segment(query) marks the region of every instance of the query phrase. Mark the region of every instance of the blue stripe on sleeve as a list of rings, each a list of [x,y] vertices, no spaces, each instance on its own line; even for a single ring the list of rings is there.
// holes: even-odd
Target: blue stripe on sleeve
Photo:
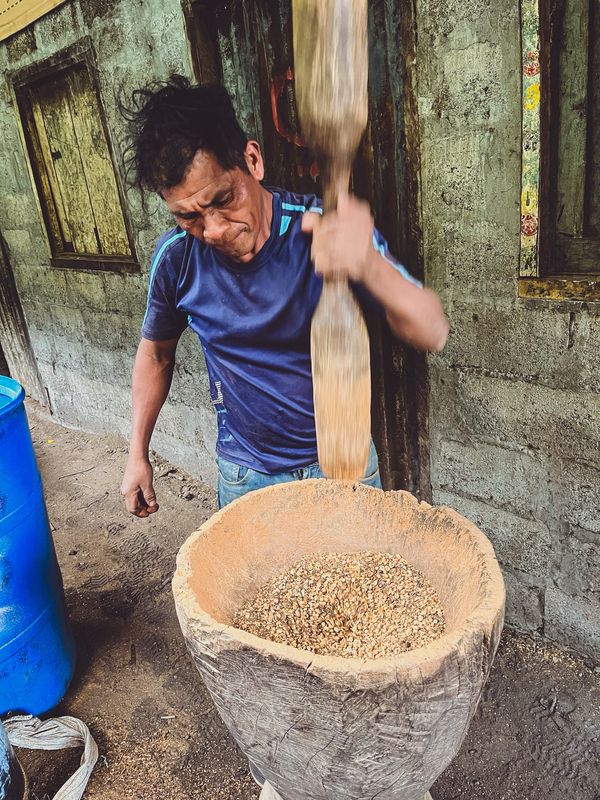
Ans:
[[[384,244],[379,244],[375,232],[373,235],[373,246],[391,266],[392,266],[409,282],[419,288],[423,288],[423,284],[412,276],[405,268],[405,267],[398,262],[388,257]]]
[[[181,231],[180,233],[176,234],[163,243],[156,256],[151,266],[149,275],[148,298],[146,312],[143,320],[142,327],[145,323],[148,315],[150,298],[154,279],[158,265],[164,252],[169,245],[181,238],[186,236],[186,231]]]

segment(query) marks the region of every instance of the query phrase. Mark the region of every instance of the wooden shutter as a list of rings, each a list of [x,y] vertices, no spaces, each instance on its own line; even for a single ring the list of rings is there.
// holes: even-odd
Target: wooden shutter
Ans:
[[[544,246],[541,267],[546,275],[600,275],[600,6],[597,0],[547,0],[545,12],[549,37],[550,64],[546,78],[549,84],[545,159],[549,159],[546,169],[549,184],[548,243]]]
[[[60,257],[62,266],[69,265],[63,260],[72,254],[75,266],[95,266],[94,261],[117,257],[133,260],[114,169],[102,121],[102,111],[86,64],[80,63],[25,86],[20,92],[22,116],[54,256]]]

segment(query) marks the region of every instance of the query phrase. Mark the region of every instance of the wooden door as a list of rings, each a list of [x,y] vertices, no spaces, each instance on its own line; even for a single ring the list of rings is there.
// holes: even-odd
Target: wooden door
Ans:
[[[200,82],[222,81],[230,93],[247,134],[259,140],[265,156],[266,183],[299,192],[320,194],[321,186],[317,167],[300,134],[294,97],[291,15],[291,0],[230,0],[218,3],[211,0],[200,0],[187,6],[187,21],[196,77]],[[369,0],[369,124],[353,174],[353,192],[369,201],[377,224],[395,254],[416,277],[422,277],[418,192],[418,145],[414,96],[411,90],[414,37],[413,5],[382,0]],[[382,477],[386,488],[406,488],[426,500],[431,496],[427,434],[427,382],[425,357],[395,341],[382,319],[369,319],[372,350],[373,386],[373,431],[380,456]]]
[[[25,319],[17,291],[9,259],[8,250],[0,233],[0,354],[4,363],[0,365],[0,374],[8,374],[23,385],[27,394],[42,404],[47,405],[48,399],[40,377],[30,341]]]

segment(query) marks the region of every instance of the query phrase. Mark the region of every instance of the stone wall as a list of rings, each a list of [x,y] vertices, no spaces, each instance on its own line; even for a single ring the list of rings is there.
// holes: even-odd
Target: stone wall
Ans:
[[[61,423],[90,430],[116,430],[128,436],[130,415],[130,373],[144,311],[149,263],[156,238],[174,223],[160,202],[150,197],[144,211],[139,192],[127,192],[127,214],[132,228],[140,272],[136,274],[66,270],[50,268],[48,242],[32,186],[9,81],[5,78],[0,85],[0,229],[5,239],[39,369],[56,419]],[[191,76],[191,64],[181,5],[175,0],[162,2],[71,0],[0,45],[0,66],[4,74],[41,61],[88,37],[92,40],[101,94],[118,171],[124,184],[125,124],[118,109],[118,101],[152,79],[163,79],[175,71]],[[166,412],[161,416],[153,442],[154,448],[195,474],[212,481],[214,477],[214,445],[215,427],[202,357],[196,338],[186,331],[181,342],[174,383]]]
[[[469,5],[455,0],[417,0],[418,32],[418,98],[422,143],[422,195],[426,279],[442,296],[452,327],[445,352],[431,359],[430,434],[434,502],[451,505],[479,525],[492,540],[503,567],[508,592],[507,621],[517,628],[546,635],[597,660],[600,656],[600,321],[595,304],[519,300],[517,294],[520,182],[520,42],[518,4],[507,0],[477,0]]]

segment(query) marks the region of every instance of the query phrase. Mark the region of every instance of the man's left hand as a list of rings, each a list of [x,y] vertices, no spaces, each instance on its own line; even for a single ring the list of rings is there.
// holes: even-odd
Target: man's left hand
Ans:
[[[369,272],[373,265],[373,257],[377,255],[373,245],[374,222],[368,204],[350,195],[339,195],[337,211],[322,216],[314,212],[306,212],[302,219],[302,231],[313,235],[311,254],[317,273],[325,277],[344,276],[355,282],[365,283]]]

